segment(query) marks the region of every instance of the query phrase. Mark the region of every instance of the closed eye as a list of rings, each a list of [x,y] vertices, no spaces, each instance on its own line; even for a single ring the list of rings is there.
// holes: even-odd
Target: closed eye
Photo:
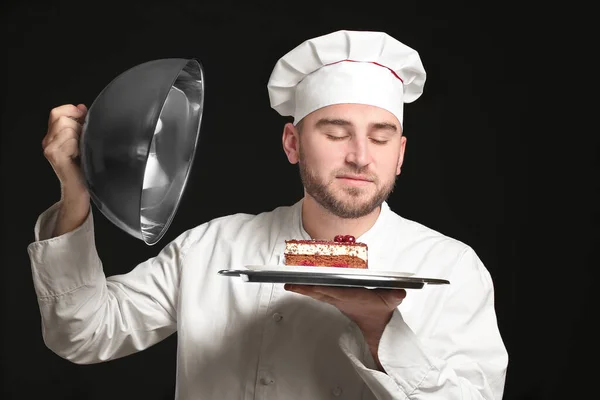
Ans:
[[[371,141],[375,144],[379,145],[383,145],[387,143],[390,140],[379,140],[371,138]]]
[[[339,141],[344,139],[348,137],[349,136],[337,136],[326,134],[327,138],[333,141]]]

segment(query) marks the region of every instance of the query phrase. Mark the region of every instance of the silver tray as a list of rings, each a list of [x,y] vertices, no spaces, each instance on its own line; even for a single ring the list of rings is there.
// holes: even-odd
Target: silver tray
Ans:
[[[240,277],[244,282],[255,283],[281,283],[334,286],[376,288],[399,289],[422,289],[426,284],[433,285],[441,285],[450,283],[448,280],[410,276],[400,276],[378,275],[371,274],[365,275],[357,274],[354,270],[352,274],[323,272],[307,272],[272,270],[261,270],[234,269],[230,270],[220,270],[218,273],[223,276],[230,277]]]

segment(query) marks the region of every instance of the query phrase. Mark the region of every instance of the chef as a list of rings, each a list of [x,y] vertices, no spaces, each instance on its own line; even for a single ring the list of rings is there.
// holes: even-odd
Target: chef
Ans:
[[[44,152],[61,182],[61,199],[40,215],[35,226],[35,241],[28,246],[34,284],[42,319],[42,334],[46,345],[59,356],[78,364],[105,362],[145,349],[178,332],[176,399],[404,399],[502,399],[508,358],[495,318],[493,281],[473,248],[394,212],[386,201],[400,174],[407,142],[403,132],[403,105],[421,96],[426,76],[418,52],[382,32],[338,31],[303,42],[277,61],[268,84],[271,106],[280,114],[294,119],[283,127],[282,147],[290,163],[298,164],[305,195],[295,203],[256,215],[238,214],[217,218],[182,233],[154,256],[122,275],[106,276],[94,243],[94,225],[89,195],[75,161],[86,105],[64,105],[51,110],[48,130],[43,142]],[[217,274],[224,268],[281,264],[286,239],[331,239],[338,234],[351,235],[368,245],[370,270],[398,271],[450,280],[449,285],[399,290],[251,283]]]

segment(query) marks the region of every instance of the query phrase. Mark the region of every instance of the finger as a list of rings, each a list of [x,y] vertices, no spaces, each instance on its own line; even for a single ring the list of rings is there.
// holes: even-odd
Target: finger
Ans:
[[[302,285],[305,287],[310,287],[310,290],[336,299],[342,301],[347,301],[351,299],[358,302],[363,301],[367,301],[375,296],[374,294],[375,290],[361,287],[360,288],[352,287],[341,287],[321,285]],[[387,289],[381,289],[385,291]]]
[[[406,290],[402,289],[377,289],[372,292],[378,295],[383,303],[390,309],[396,308],[399,304],[400,305],[406,296]]]
[[[53,132],[49,134],[43,139],[42,144],[42,148],[45,149],[49,145],[54,142],[58,140],[74,137],[79,137],[79,132],[77,126],[64,126]]]
[[[59,151],[63,153],[67,158],[73,159],[79,156],[79,145],[78,147],[79,142],[77,137],[70,137],[61,142],[59,146]]]
[[[356,302],[371,301],[375,295],[388,309],[392,309],[398,306],[406,296],[406,291],[403,289],[371,289],[363,288],[337,287],[317,285],[303,285],[301,290],[323,295],[333,298],[339,301],[347,301],[351,299]]]
[[[86,106],[84,104],[80,104],[76,106],[82,113],[80,117],[68,116],[70,118],[74,120],[83,125],[86,116],[88,111]]]
[[[82,182],[79,169],[75,168],[73,158],[79,154],[78,145],[77,146],[78,141],[73,138],[63,141],[60,145],[56,142],[49,145],[44,152],[47,158],[60,181],[64,185],[71,185],[74,183],[80,183]]]
[[[294,292],[299,294],[303,294],[312,297],[326,296],[326,294],[320,293],[316,290],[318,286],[319,285],[310,285],[290,284],[285,284],[284,287],[286,290]]]
[[[290,291],[298,293],[302,293],[306,292],[311,291],[312,285],[308,285],[288,284],[284,284],[284,288],[286,291]]]
[[[319,289],[321,288],[320,285],[316,285],[292,284],[285,284],[284,287],[286,290],[304,294],[313,293],[319,293],[324,295],[328,294]]]
[[[69,129],[75,131],[78,135],[81,131],[82,127],[80,123],[72,118],[67,116],[61,116],[53,123],[48,131],[47,135],[43,138],[42,143],[42,147],[44,148],[51,142],[61,135],[65,129]]]
[[[45,156],[53,163],[57,165],[60,163],[60,159],[70,157],[74,157],[78,155],[78,149],[75,153],[71,146],[78,147],[79,134],[76,129],[69,127],[65,127],[52,139],[48,143],[44,150]],[[68,141],[69,143],[66,148],[64,146]]]
[[[87,112],[87,108],[82,104],[75,106],[71,104],[67,104],[55,108],[51,110],[48,121],[48,127],[51,127],[56,120],[63,116],[72,117],[78,119],[84,117]]]
[[[403,299],[406,297],[407,293],[405,289],[386,289],[380,288],[378,289],[374,289],[372,292],[376,293],[381,296],[387,298]]]
[[[287,283],[284,287],[286,290],[309,297],[313,298],[313,299],[329,303],[330,304],[335,305],[339,303],[339,300],[325,294],[315,291],[316,286],[310,285],[287,285]]]
[[[51,163],[56,166],[61,166],[64,160],[69,160],[79,155],[77,134],[70,130],[65,128],[64,133],[71,133],[68,135],[64,135],[48,144],[48,145],[44,150],[44,154]]]
[[[349,298],[358,299],[363,298],[370,295],[369,289],[363,288],[340,287],[328,286],[322,286],[316,285],[311,287],[313,291],[325,295],[335,298],[339,300],[348,300]]]

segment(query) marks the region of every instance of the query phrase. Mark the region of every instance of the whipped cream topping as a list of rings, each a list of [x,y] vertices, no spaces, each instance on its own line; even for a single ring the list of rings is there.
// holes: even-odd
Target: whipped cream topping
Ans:
[[[337,256],[344,255],[357,257],[367,261],[367,245],[355,244],[353,245],[340,243],[338,244],[314,242],[310,243],[295,241],[288,241],[286,244],[285,254],[304,255],[316,255]]]

